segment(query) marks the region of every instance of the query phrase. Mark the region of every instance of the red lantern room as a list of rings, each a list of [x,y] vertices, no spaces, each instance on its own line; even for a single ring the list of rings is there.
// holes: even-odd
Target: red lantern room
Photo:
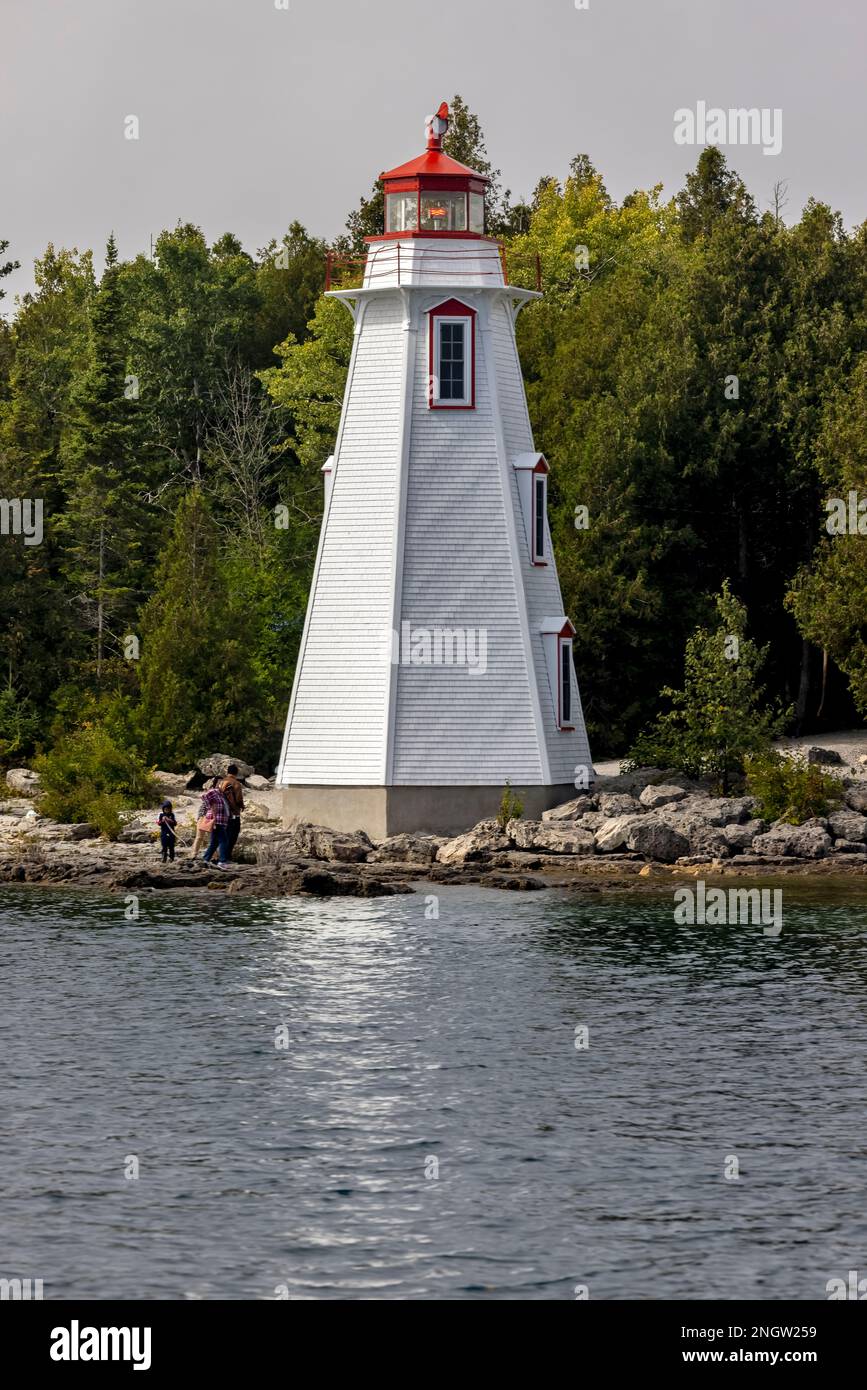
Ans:
[[[444,153],[442,145],[449,121],[448,105],[443,103],[436,114],[427,120],[427,149],[423,155],[382,174],[385,197],[385,238],[368,238],[374,240],[423,236],[482,238],[485,233],[485,192],[488,181],[485,176],[454,160]]]

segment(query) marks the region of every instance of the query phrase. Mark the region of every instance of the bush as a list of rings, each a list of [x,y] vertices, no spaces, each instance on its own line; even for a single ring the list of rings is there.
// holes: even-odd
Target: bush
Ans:
[[[748,792],[757,799],[759,815],[764,819],[798,825],[814,817],[823,817],[831,806],[842,800],[843,790],[840,780],[809,763],[803,755],[786,757],[772,750],[746,759],[747,785]]]
[[[501,830],[505,831],[506,826],[511,819],[518,819],[523,815],[524,803],[512,790],[510,783],[507,779],[503,793],[497,818],[497,822]]]
[[[39,721],[35,710],[28,700],[19,698],[11,687],[7,687],[0,691],[0,763],[7,763],[31,751],[38,733]]]
[[[95,825],[110,839],[116,838],[121,828],[119,816],[123,810],[137,808],[157,800],[158,792],[149,769],[135,751],[122,748],[104,727],[97,725],[77,730],[60,741],[51,752],[38,758],[35,765],[42,778],[43,791],[38,802],[42,814],[65,823],[88,822]]]

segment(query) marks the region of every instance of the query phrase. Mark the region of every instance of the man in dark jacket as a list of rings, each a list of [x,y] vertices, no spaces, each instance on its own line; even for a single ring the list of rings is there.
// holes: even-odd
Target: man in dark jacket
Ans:
[[[242,783],[239,781],[237,764],[230,764],[227,770],[227,775],[221,782],[219,788],[228,802],[229,808],[229,820],[227,830],[226,842],[227,858],[231,859],[233,850],[240,833],[240,817],[245,808]]]

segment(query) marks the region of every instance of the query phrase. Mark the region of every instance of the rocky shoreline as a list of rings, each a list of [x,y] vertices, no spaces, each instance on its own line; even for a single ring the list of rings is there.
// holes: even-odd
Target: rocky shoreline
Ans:
[[[458,836],[400,835],[376,844],[362,832],[347,834],[304,823],[285,828],[280,820],[278,795],[262,777],[248,792],[248,808],[235,862],[225,872],[190,858],[198,796],[189,790],[189,777],[158,774],[162,794],[172,796],[179,823],[176,862],[161,864],[153,809],[129,814],[117,842],[105,841],[88,825],[62,825],[40,817],[26,769],[7,774],[11,795],[0,801],[0,884],[72,887],[122,894],[146,892],[220,892],[270,898],[296,895],[382,897],[415,892],[424,884],[473,884],[513,891],[576,887],[592,892],[656,891],[685,877],[730,878],[812,878],[867,883],[867,767],[841,767],[843,799],[839,807],[800,826],[762,821],[750,796],[712,797],[707,787],[656,769],[598,778],[593,789],[546,813],[540,821],[511,820],[504,829],[488,820]]]

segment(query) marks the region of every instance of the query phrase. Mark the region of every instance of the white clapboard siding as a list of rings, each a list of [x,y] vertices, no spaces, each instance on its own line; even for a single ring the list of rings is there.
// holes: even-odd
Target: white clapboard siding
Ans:
[[[548,664],[545,658],[540,628],[544,619],[564,612],[550,532],[546,526],[546,567],[530,564],[526,527],[519,523],[518,539],[524,565],[525,589],[534,660],[552,783],[573,782],[578,766],[590,766],[591,760],[577,682],[573,671],[573,703],[576,715],[575,731],[561,731],[557,725],[557,696],[551,689]],[[512,504],[520,522],[521,514],[517,475],[510,463],[519,455],[533,451],[534,446],[511,312],[507,305],[500,304],[492,312],[492,325],[497,365],[498,391],[503,432],[510,465]],[[572,657],[580,664],[581,646],[580,615],[568,614],[576,628]],[[557,468],[557,460],[548,460],[553,471]]]
[[[403,392],[403,349],[402,312],[397,294],[389,294],[369,304],[357,347],[339,452],[335,459],[330,505],[324,529],[318,571],[310,603],[280,782],[291,785],[383,785],[385,775],[387,706],[390,676],[383,635],[392,625],[394,531],[397,524],[397,491]]]
[[[531,565],[513,460],[534,450],[510,304],[487,272],[462,282],[459,297],[478,312],[475,410],[431,410],[428,405],[429,341],[427,311],[438,302],[430,279],[394,285],[372,282],[361,314],[314,579],[278,781],[287,786],[451,786],[564,784],[591,758],[574,678],[575,731],[559,731],[541,631],[542,621],[564,613],[549,534],[547,567]],[[408,623],[411,630],[486,632],[486,672],[473,675],[468,665],[390,665],[385,634]],[[570,614],[577,630],[573,651],[580,662],[581,615]],[[411,252],[420,265],[424,246]]]
[[[505,512],[509,501],[504,495],[487,376],[483,333],[476,334],[476,410],[429,410],[427,398],[429,340],[424,316],[417,343],[408,474],[400,616],[414,628],[484,630],[487,642],[486,673],[472,675],[468,666],[414,666],[402,663],[398,670],[393,781],[399,785],[491,785],[511,781],[537,784],[543,781]]]

